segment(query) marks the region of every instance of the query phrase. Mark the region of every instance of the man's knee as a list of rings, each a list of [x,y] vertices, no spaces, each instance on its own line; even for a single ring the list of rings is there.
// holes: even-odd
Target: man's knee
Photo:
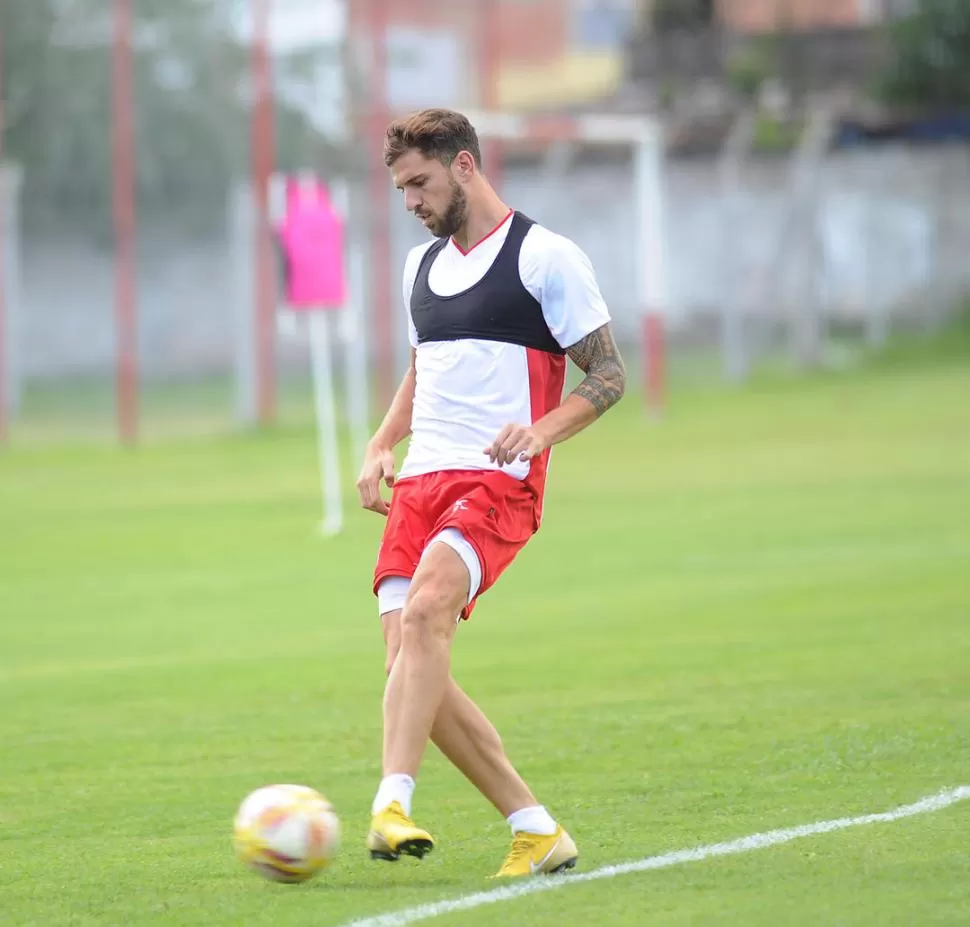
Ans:
[[[401,621],[401,642],[419,639],[445,638],[450,639],[456,626],[457,618],[463,606],[456,596],[454,590],[440,584],[427,583],[415,591],[404,608]]]
[[[450,639],[454,633],[458,616],[468,602],[469,580],[468,569],[458,553],[446,544],[436,543],[427,549],[415,574],[401,617],[402,639],[406,641],[416,638],[443,637]]]

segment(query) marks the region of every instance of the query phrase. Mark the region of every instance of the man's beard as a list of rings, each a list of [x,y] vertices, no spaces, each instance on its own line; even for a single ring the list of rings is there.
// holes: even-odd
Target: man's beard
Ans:
[[[433,217],[432,222],[428,227],[432,234],[439,238],[447,238],[457,233],[464,223],[467,217],[468,206],[465,192],[457,182],[451,178],[452,196],[442,218]]]

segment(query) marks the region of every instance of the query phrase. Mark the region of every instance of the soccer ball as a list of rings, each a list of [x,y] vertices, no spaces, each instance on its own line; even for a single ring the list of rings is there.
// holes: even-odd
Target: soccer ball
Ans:
[[[233,832],[236,856],[248,867],[267,878],[276,882],[293,883],[306,881],[331,864],[339,847],[340,831],[339,819],[329,801],[317,791],[307,786],[284,784],[276,784],[259,788],[248,795],[241,804],[235,816]]]

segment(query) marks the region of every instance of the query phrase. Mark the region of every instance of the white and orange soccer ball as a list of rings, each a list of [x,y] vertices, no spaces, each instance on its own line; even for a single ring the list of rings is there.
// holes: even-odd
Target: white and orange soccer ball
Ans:
[[[247,866],[270,880],[287,883],[304,882],[332,864],[339,847],[341,825],[332,805],[322,794],[307,786],[284,784],[263,786],[249,794],[240,805],[234,820],[233,836],[236,855]]]

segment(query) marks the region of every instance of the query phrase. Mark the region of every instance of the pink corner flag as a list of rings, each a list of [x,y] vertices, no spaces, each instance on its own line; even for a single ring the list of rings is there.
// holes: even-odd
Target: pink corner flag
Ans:
[[[286,214],[279,231],[286,267],[285,291],[288,304],[293,308],[307,310],[342,307],[346,299],[343,222],[331,203],[325,184],[314,179],[288,178],[286,188]]]

